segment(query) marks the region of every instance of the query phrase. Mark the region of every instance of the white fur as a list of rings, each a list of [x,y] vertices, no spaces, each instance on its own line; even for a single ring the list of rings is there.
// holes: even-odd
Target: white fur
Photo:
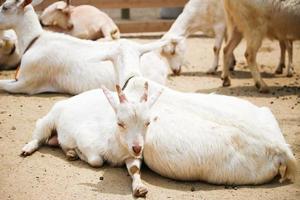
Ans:
[[[10,69],[15,68],[20,61],[20,55],[18,47],[17,38],[16,34],[15,33],[13,30],[3,30],[5,31],[0,30],[0,69]]]
[[[69,5],[63,1],[59,1],[53,3],[44,10],[40,17],[41,23],[51,30],[51,28],[60,28],[66,33],[78,38],[95,40],[103,37],[109,40],[116,39],[120,39],[120,33],[118,28],[111,18],[105,13],[101,11],[97,8],[93,6],[87,5],[81,5],[76,7]]]
[[[184,57],[186,50],[186,43],[184,38],[197,31],[201,31],[209,35],[215,34],[214,55],[214,60],[212,66],[208,70],[208,72],[215,72],[218,66],[219,58],[219,52],[221,48],[226,32],[226,24],[224,14],[224,10],[222,4],[220,0],[190,0],[185,6],[183,11],[176,20],[170,29],[162,38],[169,39],[175,39],[174,43],[168,46],[163,49],[164,53],[172,57],[171,67],[174,73],[176,74],[180,73],[181,66],[184,65]],[[178,41],[178,38],[184,37]],[[232,57],[232,61],[234,61],[234,57]]]
[[[242,99],[222,95],[186,93],[178,92],[146,79],[139,74],[139,56],[143,53],[135,48],[128,49],[127,43],[120,43],[117,53],[113,57],[118,78],[121,83],[129,77],[134,76],[129,82],[125,89],[126,97],[131,103],[118,106],[115,102],[116,97],[107,95],[108,91],[104,90],[105,95],[99,90],[90,91],[56,104],[49,114],[38,123],[32,141],[23,148],[23,155],[27,155],[36,150],[38,141],[42,141],[50,136],[50,130],[56,129],[58,133],[58,140],[64,148],[81,148],[81,152],[89,158],[86,148],[95,154],[100,155],[111,162],[117,164],[122,164],[124,159],[137,159],[125,157],[127,154],[134,157],[130,148],[135,142],[142,147],[146,164],[154,171],[164,176],[181,180],[201,180],[221,184],[259,184],[267,182],[280,173],[282,182],[286,179],[293,180],[296,172],[296,161],[288,145],[285,141],[275,118],[268,108],[264,107],[260,108]],[[138,100],[143,92],[152,97],[145,103],[139,103]],[[133,174],[133,188],[141,183],[139,174]],[[116,122],[128,131],[120,135],[116,128]],[[125,101],[124,93],[119,93],[120,102]],[[149,93],[145,91],[145,82],[149,83]],[[148,130],[143,129],[149,120],[151,120]],[[163,89],[163,93],[157,103],[153,104],[159,97]],[[80,142],[85,144],[83,148],[79,147]],[[145,187],[140,186],[141,191],[145,191]],[[82,160],[86,160],[84,155]]]
[[[243,37],[246,39],[247,47],[245,55],[255,83],[260,92],[268,92],[268,87],[262,79],[256,63],[256,56],[264,38],[267,37],[273,39],[277,39],[281,41],[296,40],[300,38],[300,0],[287,0],[283,1],[271,0],[252,0],[254,1],[244,0],[237,1],[231,0],[223,0],[226,13],[226,16],[229,33],[229,41],[224,50],[224,68],[222,76],[224,81],[223,85],[227,86],[230,85],[229,74],[230,57],[233,51],[240,42]],[[289,69],[288,76],[292,75]]]
[[[105,85],[105,86],[114,91],[115,79],[113,64],[109,61],[101,61],[106,58],[104,55],[120,42],[125,42],[130,46],[135,46],[135,48],[144,48],[153,49],[151,44],[141,45],[127,40],[107,42],[102,43],[78,39],[64,34],[43,31],[39,23],[38,18],[31,5],[26,6],[24,9],[20,7],[20,4],[16,4],[14,0],[8,0],[3,4],[7,7],[10,7],[9,11],[3,11],[3,6],[0,7],[0,29],[9,27],[14,29],[17,33],[19,44],[19,49],[22,54],[33,39],[38,36],[40,37],[23,56],[18,76],[18,80],[0,80],[0,91],[2,90],[14,93],[21,93],[34,94],[44,92],[58,92],[63,93],[76,94]],[[166,62],[156,53],[149,52],[142,60],[142,66],[146,67],[145,71],[145,75],[153,78],[164,85],[167,74],[168,67]]]

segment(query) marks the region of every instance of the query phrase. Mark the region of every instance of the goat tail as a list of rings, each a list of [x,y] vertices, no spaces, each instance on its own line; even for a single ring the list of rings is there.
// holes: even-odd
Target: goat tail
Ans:
[[[292,152],[288,147],[287,149],[283,150],[283,152],[280,156],[280,160],[279,173],[281,177],[279,181],[282,183],[283,182],[287,180],[289,180],[293,182],[295,181],[297,170],[297,162]]]

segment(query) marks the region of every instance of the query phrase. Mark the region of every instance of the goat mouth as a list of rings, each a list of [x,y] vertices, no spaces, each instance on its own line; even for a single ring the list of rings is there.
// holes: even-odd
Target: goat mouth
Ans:
[[[142,158],[142,152],[138,154],[137,154],[133,152],[131,153],[134,158],[138,159]]]
[[[177,69],[172,69],[172,71],[175,76],[179,76],[181,73],[181,68]]]

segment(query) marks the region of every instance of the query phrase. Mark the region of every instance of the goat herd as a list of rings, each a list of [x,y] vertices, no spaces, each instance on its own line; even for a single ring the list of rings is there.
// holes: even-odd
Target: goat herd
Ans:
[[[244,37],[248,46],[245,55],[256,85],[260,92],[268,92],[268,88],[261,77],[256,64],[256,55],[264,37],[268,37],[279,40],[282,53],[276,73],[281,73],[284,66],[285,49],[289,50],[289,59],[287,75],[292,77],[292,41],[300,38],[300,0],[190,0],[171,28],[160,40],[146,44],[141,44],[125,39],[119,39],[120,35],[118,28],[108,16],[92,6],[82,6],[74,7],[62,1],[52,4],[38,17],[32,6],[39,4],[42,0],[6,0],[0,8],[0,29],[2,30],[0,43],[1,65],[3,69],[19,66],[14,80],[0,80],[0,91],[6,91],[10,93],[23,93],[31,95],[44,92],[68,93],[76,96],[56,103],[47,115],[37,121],[31,141],[22,148],[21,156],[29,156],[43,144],[47,144],[61,147],[69,160],[74,160],[79,158],[94,167],[101,167],[105,161],[116,167],[125,164],[132,179],[132,188],[134,196],[145,196],[148,191],[141,179],[140,170],[142,160],[153,171],[163,176],[178,180],[200,180],[218,184],[261,184],[269,181],[279,174],[281,182],[294,179],[296,172],[296,160],[289,146],[286,142],[274,116],[267,107],[258,107],[247,101],[235,97],[213,94],[185,93],[173,90],[164,86],[169,68],[179,75],[186,51],[185,38],[194,31],[201,30],[205,32],[213,31],[216,36],[214,51],[215,57],[209,72],[215,72],[218,66],[219,54],[223,40],[227,35],[227,42],[225,47],[222,77],[224,86],[230,86],[229,69],[234,69],[235,61],[233,51]],[[53,30],[60,30],[64,32],[45,31],[41,25]],[[91,41],[103,36],[99,41]]]

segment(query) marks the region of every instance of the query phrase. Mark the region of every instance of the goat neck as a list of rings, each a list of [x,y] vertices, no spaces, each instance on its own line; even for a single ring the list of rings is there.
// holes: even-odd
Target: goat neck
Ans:
[[[18,43],[20,50],[21,54],[23,54],[25,50],[30,44],[33,40],[42,34],[43,30],[39,22],[39,21],[38,17],[33,8],[30,4],[24,8],[24,14],[22,18],[18,23],[15,28],[15,31],[17,35],[18,39]]]

